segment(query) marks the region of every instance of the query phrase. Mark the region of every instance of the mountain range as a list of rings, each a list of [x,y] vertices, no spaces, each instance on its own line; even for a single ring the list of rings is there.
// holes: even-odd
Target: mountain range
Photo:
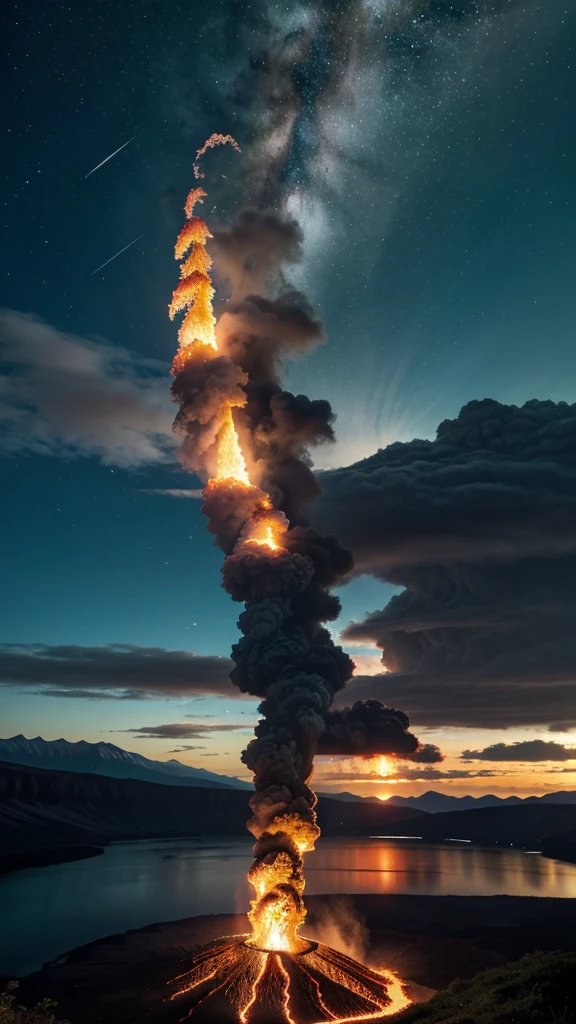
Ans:
[[[28,739],[21,734],[7,739],[0,739],[0,761],[32,767],[98,775],[120,779],[133,779],[172,786],[191,786],[197,788],[252,790],[252,783],[186,765],[175,759],[160,761],[150,759],[107,742],[90,743],[86,741],[71,742],[64,739],[47,741],[40,737]],[[429,814],[534,804],[576,804],[576,791],[562,791],[523,798],[513,796],[502,798],[492,794],[478,797],[469,796],[457,797],[432,790],[418,796],[393,796],[386,803],[390,806],[400,807]],[[341,792],[324,792],[323,796],[349,803],[383,803],[377,796],[363,797],[345,791]]]
[[[457,797],[433,791],[429,791],[419,796],[413,797],[392,796],[387,802],[394,806],[410,808],[432,814],[456,811],[463,811],[487,808],[537,804],[576,804],[576,791],[562,791],[546,794],[540,797],[534,796],[523,798],[513,796],[502,798],[491,794],[478,797],[469,796]]]
[[[0,761],[0,874],[2,870],[2,855],[26,851],[41,851],[50,848],[98,846],[114,841],[129,841],[152,838],[236,835],[247,837],[246,820],[250,815],[249,792],[229,786],[215,788],[186,785],[172,786],[129,778],[115,778],[96,773],[67,771],[26,766]],[[327,835],[368,835],[395,832],[404,835],[411,821],[429,817],[414,810],[389,806],[382,801],[345,804],[321,795],[317,807],[320,828]]]
[[[90,743],[86,741],[70,742],[64,739],[47,741],[40,737],[28,739],[21,734],[7,739],[0,739],[0,760],[25,766],[99,775],[120,779],[127,778],[173,786],[189,786],[205,788],[216,788],[252,790],[252,785],[235,777],[228,777],[199,768],[193,768],[173,759],[164,762],[149,759],[137,753],[127,751],[111,743],[102,742]]]

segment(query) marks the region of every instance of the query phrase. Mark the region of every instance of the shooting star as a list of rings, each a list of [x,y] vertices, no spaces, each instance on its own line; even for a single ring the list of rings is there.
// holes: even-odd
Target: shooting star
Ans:
[[[108,156],[91,170],[86,176],[85,174],[85,179],[88,177],[116,155],[123,149],[131,142],[137,137],[134,136],[115,151]]]
[[[93,271],[90,276],[93,276],[106,266],[113,260],[118,256],[125,251],[143,237],[146,232],[145,232],[139,236],[118,252],[109,259],[104,263]]]

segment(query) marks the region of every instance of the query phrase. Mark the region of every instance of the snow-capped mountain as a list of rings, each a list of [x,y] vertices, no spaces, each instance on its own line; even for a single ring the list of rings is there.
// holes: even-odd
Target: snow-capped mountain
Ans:
[[[250,790],[253,786],[234,777],[223,776],[198,768],[190,767],[173,758],[165,762],[149,759],[137,753],[127,751],[111,743],[90,743],[86,741],[70,742],[64,739],[47,741],[40,737],[28,739],[21,734],[7,739],[0,739],[0,761],[36,767],[102,775],[117,778],[131,778],[168,785],[178,785],[213,788],[230,788]]]

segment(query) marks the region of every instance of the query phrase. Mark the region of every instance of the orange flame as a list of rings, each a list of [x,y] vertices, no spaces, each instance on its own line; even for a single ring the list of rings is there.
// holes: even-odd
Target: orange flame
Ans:
[[[195,178],[198,180],[205,176],[200,169],[200,158],[210,149],[214,148],[219,145],[230,144],[239,154],[241,150],[235,139],[229,134],[225,135],[218,133],[213,133],[196,153],[196,159],[193,166]]]
[[[265,546],[274,551],[279,550],[282,546],[280,542],[285,531],[285,527],[283,523],[277,519],[269,517],[257,520],[251,524],[251,530],[250,534],[246,539],[246,543],[253,543],[261,546]]]
[[[232,415],[232,407],[228,406],[218,439],[216,480],[231,480],[250,486],[245,460],[239,442]]]

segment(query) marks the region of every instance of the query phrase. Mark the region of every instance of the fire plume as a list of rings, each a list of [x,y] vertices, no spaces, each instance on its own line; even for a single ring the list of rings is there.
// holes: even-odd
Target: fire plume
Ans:
[[[231,135],[227,134],[213,133],[196,153],[196,158],[193,167],[195,178],[198,180],[205,177],[200,168],[200,159],[208,150],[220,145],[230,144],[237,152],[241,152],[239,145]]]
[[[307,529],[291,530],[291,523],[267,493],[250,480],[249,467],[258,466],[257,449],[245,417],[239,437],[233,413],[247,403],[248,368],[218,347],[207,241],[212,236],[205,222],[193,210],[207,196],[202,188],[191,189],[185,204],[186,221],[176,241],[175,258],[181,260],[180,279],[169,306],[170,319],[185,311],[179,331],[179,350],[173,362],[173,396],[181,407],[174,426],[186,433],[181,458],[193,471],[207,474],[203,510],[227,557],[223,567],[224,585],[233,598],[246,604],[238,624],[244,635],[233,651],[236,667],[231,678],[243,691],[265,697],[255,737],[241,756],[254,773],[255,791],[249,802],[253,816],[247,825],[257,841],[248,878],[255,892],[248,915],[253,933],[221,940],[198,951],[188,972],[175,980],[171,998],[186,1004],[187,1017],[208,1024],[316,1024],[379,1019],[407,1004],[399,981],[387,973],[384,978],[327,947],[298,935],[305,919],[303,855],[312,850],[320,833],[315,816],[316,796],[309,787],[314,755],[335,690],[352,674],[350,659],[325,638],[321,615],[311,616],[305,629],[298,621],[296,598],[314,583],[316,566],[306,547]],[[215,134],[198,150],[193,173],[201,178],[199,159],[209,148],[226,143],[240,150],[232,137]],[[242,450],[245,438],[253,445],[249,453]],[[301,548],[294,547],[293,537],[300,537]],[[345,570],[348,552],[342,552],[343,564]],[[303,437],[309,428],[302,419]],[[276,413],[287,415],[286,405]]]
[[[225,481],[230,480],[250,487],[250,482],[246,467],[246,463],[240,445],[232,414],[232,409],[229,404],[226,409],[218,440],[217,459],[217,465],[215,477],[216,481]]]

